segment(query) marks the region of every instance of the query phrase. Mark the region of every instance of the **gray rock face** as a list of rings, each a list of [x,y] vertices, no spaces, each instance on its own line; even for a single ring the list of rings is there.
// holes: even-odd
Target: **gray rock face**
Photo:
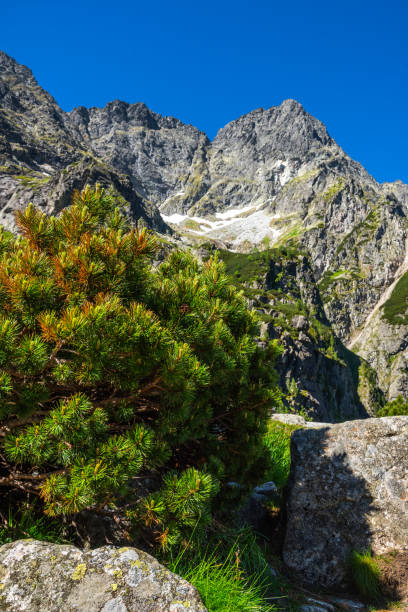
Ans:
[[[350,343],[350,347],[370,363],[371,367],[377,371],[379,384],[386,397],[390,400],[394,399],[401,395],[408,399],[408,319],[407,315],[408,301],[408,256],[407,254],[393,282],[382,295],[359,332],[355,334]]]
[[[400,395],[408,399],[408,325],[392,325],[382,317],[382,312],[380,309],[368,323],[354,348],[365,358],[378,373],[379,384],[384,393],[389,400],[395,399]]]
[[[117,100],[108,104],[103,108],[86,108],[80,107],[72,111],[66,119],[66,124],[84,144],[108,164],[122,172],[130,175],[137,191],[150,201],[162,204],[165,200],[184,188],[194,170],[206,156],[206,149],[209,144],[208,138],[197,129],[174,118],[163,117],[151,111],[143,103],[129,104]]]
[[[83,552],[72,546],[58,545],[30,540],[21,540],[0,547],[0,611],[59,612],[183,612],[187,609],[192,612],[206,612],[205,608],[195,588],[181,578],[168,571],[149,555],[134,548],[117,549],[108,546],[87,552]]]
[[[292,434],[292,460],[287,503],[288,519],[283,557],[285,562],[305,583],[331,589],[346,587],[348,582],[347,559],[352,550],[365,551],[370,547],[375,554],[382,554],[394,550],[408,550],[408,417],[388,417],[348,422],[318,429],[299,429]]]
[[[307,113],[299,103],[293,100],[286,100],[278,107],[273,107],[267,110],[260,108],[230,123],[219,131],[211,147],[208,166],[210,181],[209,191],[197,203],[194,210],[211,205],[213,210],[229,207],[237,208],[250,204],[255,205],[260,204],[271,205],[274,198],[290,180],[306,172],[319,150],[325,147],[327,156],[341,150],[330,137],[322,123]]]

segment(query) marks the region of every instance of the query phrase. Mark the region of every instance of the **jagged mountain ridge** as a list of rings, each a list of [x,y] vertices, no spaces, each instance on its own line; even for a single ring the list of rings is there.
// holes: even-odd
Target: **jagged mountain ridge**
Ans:
[[[118,194],[130,204],[128,216],[135,221],[140,218],[151,227],[163,231],[167,229],[156,207],[150,202],[147,206],[141,195],[136,192],[129,177],[96,157],[76,136],[64,113],[51,96],[40,87],[29,69],[20,65],[3,52],[0,52],[0,222],[7,227],[14,228],[13,210],[26,206],[30,200],[48,213],[56,212],[68,204],[73,189],[83,187],[87,182],[113,185]]]
[[[0,222],[12,228],[13,210],[33,201],[49,213],[56,212],[69,203],[69,193],[87,183],[113,184],[117,192],[129,202],[131,219],[142,218],[147,225],[163,232],[169,230],[163,219],[173,226],[182,239],[195,244],[210,240],[236,251],[247,251],[266,240],[275,245],[294,243],[308,255],[323,298],[326,315],[339,336],[346,341],[355,339],[384,293],[401,271],[406,252],[408,196],[408,186],[399,182],[380,185],[335,143],[322,123],[306,112],[297,101],[287,100],[277,107],[255,110],[224,126],[212,142],[199,130],[176,119],[158,115],[144,105],[114,101],[101,108],[78,107],[69,113],[62,111],[53,98],[38,85],[29,69],[0,52]],[[376,367],[378,361],[369,351],[362,349],[366,358]],[[383,376],[382,389],[388,394],[390,390]],[[406,349],[403,341],[397,353]],[[378,348],[387,354],[387,346]]]

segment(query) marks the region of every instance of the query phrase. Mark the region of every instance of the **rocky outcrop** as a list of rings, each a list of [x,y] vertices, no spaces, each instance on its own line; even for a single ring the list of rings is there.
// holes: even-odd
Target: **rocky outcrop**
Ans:
[[[408,550],[408,417],[388,417],[384,418],[354,421],[313,429],[298,429],[292,435],[292,463],[288,487],[287,510],[287,525],[283,556],[285,563],[304,583],[331,589],[345,588],[348,583],[348,557],[353,550],[364,551],[370,548],[374,554]]]
[[[363,417],[375,413],[376,407],[371,390],[365,395],[359,393],[362,375],[361,360],[347,349],[333,331],[325,314],[320,294],[316,286],[314,275],[307,258],[301,254],[285,258],[279,257],[271,261],[270,267],[265,279],[267,294],[271,296],[269,313],[271,319],[268,329],[270,338],[279,338],[283,351],[278,363],[281,388],[286,389],[289,407],[293,410],[306,412],[309,417],[317,421],[334,422]]]
[[[195,588],[181,578],[168,571],[151,556],[134,548],[115,549],[109,546],[85,552],[72,546],[58,545],[30,540],[21,540],[0,547],[0,611],[59,612],[167,612],[206,612],[205,608]]]
[[[407,255],[395,280],[381,297],[359,332],[354,335],[349,346],[364,358],[378,374],[379,384],[387,399],[391,400],[395,399],[400,395],[408,399],[408,318],[407,314],[408,302],[408,255]]]

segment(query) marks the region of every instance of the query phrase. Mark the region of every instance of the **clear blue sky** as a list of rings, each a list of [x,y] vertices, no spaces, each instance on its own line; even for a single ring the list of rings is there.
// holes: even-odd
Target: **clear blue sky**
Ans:
[[[52,94],[63,109],[69,110],[76,106],[103,106],[112,98],[131,102],[144,101],[153,111],[174,116],[203,130],[212,138],[226,123],[255,108],[279,105],[285,98],[295,98],[311,113],[323,121],[331,134],[350,156],[361,162],[378,181],[401,179],[408,183],[408,0],[277,1],[273,0],[164,1],[90,0],[64,2],[3,0],[1,8],[0,47],[20,62],[30,67],[40,84]]]

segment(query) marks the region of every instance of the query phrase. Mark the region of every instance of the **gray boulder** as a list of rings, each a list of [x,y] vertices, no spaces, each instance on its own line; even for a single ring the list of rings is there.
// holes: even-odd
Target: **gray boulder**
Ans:
[[[386,417],[379,419],[355,420],[318,429],[299,429],[292,434],[292,454],[291,473],[288,485],[287,512],[287,527],[283,555],[285,563],[304,583],[325,588],[346,588],[348,584],[347,560],[352,550],[364,551],[371,547],[374,554],[408,550],[408,417]]]
[[[117,548],[109,546],[84,552],[70,545],[59,545],[31,540],[21,540],[0,547],[0,610],[18,612],[22,611],[39,612],[143,612],[192,612],[207,612],[196,589],[183,579],[170,572],[149,555],[134,548]]]

